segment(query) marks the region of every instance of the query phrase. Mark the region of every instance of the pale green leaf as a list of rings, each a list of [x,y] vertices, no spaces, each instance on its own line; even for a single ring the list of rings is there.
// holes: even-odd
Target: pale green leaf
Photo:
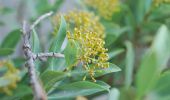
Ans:
[[[127,50],[126,55],[126,59],[125,74],[125,82],[126,88],[129,88],[131,86],[133,78],[134,63],[135,57],[134,59],[135,56],[132,43],[128,41],[125,43]]]

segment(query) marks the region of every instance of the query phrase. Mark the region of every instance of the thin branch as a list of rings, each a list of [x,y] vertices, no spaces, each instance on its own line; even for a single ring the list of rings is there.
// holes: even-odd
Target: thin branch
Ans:
[[[30,31],[28,27],[29,27],[25,21],[23,24],[23,35],[24,33],[23,37],[24,41],[23,49],[26,59],[27,59],[26,66],[28,69],[29,76],[30,78],[30,82],[33,89],[34,95],[34,99],[37,100],[47,100],[46,94],[44,90],[39,82],[36,74],[34,62],[33,58],[33,54],[31,50],[31,47],[29,41],[29,36],[27,36],[31,33],[29,33]]]
[[[30,26],[26,23],[26,21],[23,22],[23,26],[22,29],[24,42],[23,47],[24,54],[26,58],[27,62],[26,60],[26,66],[28,69],[28,73],[30,78],[30,82],[33,90],[34,100],[47,100],[47,96],[45,92],[45,91],[40,83],[38,78],[36,74],[35,66],[34,61],[35,54],[32,51],[32,50],[29,39],[30,39],[31,34],[32,30],[39,22],[45,18],[50,16],[53,13],[51,12],[48,13],[41,16]],[[39,58],[44,56],[45,58],[45,56],[49,57],[56,56],[62,56],[57,53],[55,54],[54,52],[54,55],[51,55],[51,53],[44,53],[46,54],[41,53],[40,56],[36,56],[38,57],[39,57]]]
[[[34,60],[39,59],[47,58],[50,57],[59,58],[63,58],[65,56],[63,54],[59,53],[49,52],[51,53],[39,53],[34,55]]]
[[[52,10],[51,12],[45,14],[39,17],[31,26],[31,30],[42,20],[52,15],[53,14]]]

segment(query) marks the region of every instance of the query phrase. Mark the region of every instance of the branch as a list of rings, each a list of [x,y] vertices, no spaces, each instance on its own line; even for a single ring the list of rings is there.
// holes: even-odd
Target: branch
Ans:
[[[39,53],[34,55],[34,60],[39,59],[47,58],[50,57],[59,58],[63,58],[65,56],[63,54],[59,53],[49,52],[51,53]]]
[[[51,12],[45,14],[39,17],[31,26],[31,30],[42,20],[52,15],[53,14],[52,10]]]
[[[53,13],[51,12],[48,13],[41,16],[30,26],[26,23],[26,21],[23,22],[23,26],[22,29],[24,42],[23,47],[24,54],[26,58],[27,62],[26,60],[26,66],[28,69],[28,73],[30,78],[30,82],[33,90],[34,100],[47,100],[47,96],[45,92],[45,91],[40,83],[36,74],[35,66],[34,61],[35,54],[32,51],[32,50],[29,39],[30,39],[31,34],[32,30],[40,21],[49,16]],[[40,53],[40,57],[38,54],[37,58],[45,57],[48,56],[46,57],[57,56],[63,56],[56,53],[52,53],[54,54],[52,56],[51,53],[44,53],[46,54]]]
[[[30,82],[33,89],[34,95],[34,99],[37,100],[47,100],[46,94],[44,90],[39,82],[36,74],[34,62],[33,58],[33,54],[31,50],[31,47],[29,41],[29,35],[30,29],[26,22],[24,22],[23,25],[23,35],[24,33],[23,37],[24,41],[23,50],[27,60],[26,65],[26,66],[28,69],[28,73],[30,78]]]

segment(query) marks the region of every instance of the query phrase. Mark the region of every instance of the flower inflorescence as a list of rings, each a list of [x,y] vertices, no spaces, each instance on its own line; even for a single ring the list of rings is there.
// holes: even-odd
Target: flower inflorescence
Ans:
[[[76,28],[80,31],[84,33],[89,32],[97,32],[99,36],[100,35],[103,39],[104,37],[104,26],[99,22],[99,18],[98,16],[94,16],[94,14],[92,13],[87,12],[73,11],[75,12],[70,12],[64,16],[64,17],[68,24],[68,28],[69,26],[68,30],[72,32],[74,31],[74,28]],[[59,22],[60,16],[62,14],[59,14],[53,17],[53,19],[54,25],[56,30],[58,30],[59,27],[58,23],[55,22]]]
[[[120,9],[120,5],[119,7],[120,3],[119,0],[106,0],[108,1],[104,0],[84,0],[87,5],[95,9],[99,12],[100,15],[106,19],[111,19],[111,18],[113,14],[114,13],[119,11]]]
[[[79,52],[77,56],[77,59],[83,64],[83,68],[87,71],[93,80],[93,81],[97,81],[94,78],[95,74],[95,70],[100,69],[108,68],[109,67],[109,63],[107,62],[108,58],[108,54],[105,52],[109,51],[105,48],[104,47],[105,44],[103,36],[104,36],[104,30],[102,25],[101,25],[96,17],[92,17],[93,15],[89,13],[85,12],[71,12],[64,16],[67,22],[68,25],[69,23],[69,29],[68,27],[67,35],[68,39],[72,39],[78,42],[79,44]]]

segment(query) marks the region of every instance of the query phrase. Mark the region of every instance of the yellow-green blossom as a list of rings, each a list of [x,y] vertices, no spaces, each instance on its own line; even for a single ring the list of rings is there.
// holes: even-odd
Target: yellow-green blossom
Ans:
[[[112,15],[116,12],[120,10],[120,5],[119,7],[120,3],[119,0],[84,0],[87,5],[91,7],[92,7],[98,11],[100,15],[106,19],[111,19]]]
[[[87,12],[73,11],[75,12],[70,12],[64,15],[65,19],[67,22],[69,28],[68,32],[69,31],[73,32],[74,30],[74,28],[76,28],[82,32],[82,33],[89,32],[97,32],[99,36],[100,35],[103,39],[104,35],[104,27],[99,21],[99,17],[93,15],[95,14]],[[53,24],[55,25],[56,31],[58,30],[59,24],[58,26],[59,22],[60,16],[59,14],[53,17]]]
[[[78,56],[78,58],[83,64],[84,69],[88,71],[92,79],[95,81],[94,77],[95,73],[95,70],[98,69],[102,69],[107,68],[109,67],[109,63],[107,62],[108,58],[107,49],[104,48],[104,44],[105,44],[104,40],[98,36],[98,33],[94,32],[89,32],[83,33],[79,30],[76,27],[73,34],[72,34],[69,32],[67,33],[68,39],[74,39],[74,40],[79,42],[80,46],[80,52]]]
[[[13,64],[9,61],[0,61],[0,70],[3,71],[1,70],[5,69],[5,71],[3,75],[1,76],[0,77],[0,81],[4,82],[4,84],[1,84],[0,88],[0,92],[7,93],[5,94],[11,95],[12,94],[11,89],[12,89],[16,88],[17,84],[17,83],[20,79],[19,75],[18,77],[19,72],[20,71],[16,69]]]
[[[95,70],[99,70],[101,69],[108,68],[109,67],[109,63],[107,62],[108,58],[107,49],[105,48],[104,47],[105,44],[103,36],[104,34],[104,30],[103,26],[99,23],[98,18],[94,17],[94,15],[90,13],[84,12],[73,12],[69,13],[64,15],[66,16],[64,16],[66,20],[68,25],[69,25],[67,35],[68,39],[72,39],[78,42],[79,44],[79,52],[77,56],[77,58],[83,65],[84,70],[86,70],[94,81],[95,81],[94,77],[95,73]],[[54,24],[59,22],[54,20]],[[58,17],[53,17],[56,18],[60,18]],[[57,27],[58,29],[58,26],[54,26]],[[85,81],[85,78],[84,79]]]

